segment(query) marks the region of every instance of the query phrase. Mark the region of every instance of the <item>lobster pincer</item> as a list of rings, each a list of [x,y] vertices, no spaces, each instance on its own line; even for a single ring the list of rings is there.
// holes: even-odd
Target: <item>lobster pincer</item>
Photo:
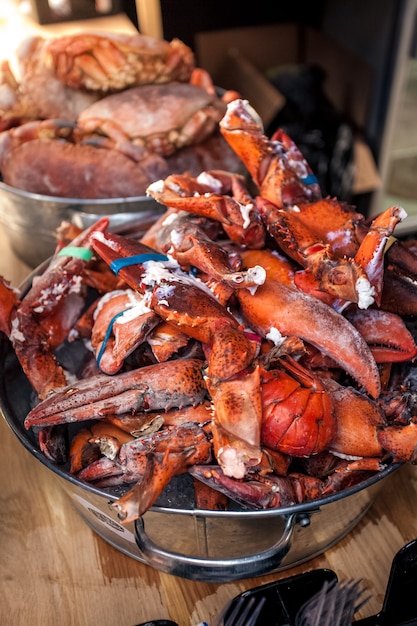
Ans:
[[[145,410],[168,410],[173,407],[180,407],[198,404],[203,401],[207,393],[203,372],[203,362],[198,359],[180,359],[163,363],[144,367],[112,377],[102,374],[97,375],[68,386],[44,400],[30,411],[25,420],[25,426],[28,430],[32,426],[47,426],[102,418],[111,415],[132,414]]]

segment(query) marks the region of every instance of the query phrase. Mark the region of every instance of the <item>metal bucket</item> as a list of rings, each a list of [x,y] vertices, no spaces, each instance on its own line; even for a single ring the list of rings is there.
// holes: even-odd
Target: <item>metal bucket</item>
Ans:
[[[163,208],[152,198],[143,196],[137,197],[102,199],[87,199],[65,198],[35,194],[20,190],[0,182],[0,222],[13,250],[18,257],[31,268],[35,268],[53,254],[56,246],[55,232],[63,220],[82,228],[86,228],[96,221],[100,216],[106,215],[110,216],[110,228],[114,229],[140,218],[151,217],[162,212]]]
[[[22,423],[31,406],[31,388],[19,365],[8,340],[2,335],[0,339],[1,360],[0,407],[9,426],[25,448],[53,473],[82,519],[102,538],[127,555],[169,574],[200,581],[223,582],[259,576],[293,567],[318,555],[333,545],[353,529],[372,504],[385,479],[399,468],[399,464],[389,466],[385,470],[354,487],[314,502],[263,511],[248,511],[236,506],[235,510],[221,511],[200,510],[195,508],[193,486],[189,475],[181,476],[173,480],[153,507],[135,524],[122,525],[108,503],[117,499],[127,488],[97,489],[76,479],[68,473],[68,468],[55,465],[40,452],[31,431],[26,431]]]

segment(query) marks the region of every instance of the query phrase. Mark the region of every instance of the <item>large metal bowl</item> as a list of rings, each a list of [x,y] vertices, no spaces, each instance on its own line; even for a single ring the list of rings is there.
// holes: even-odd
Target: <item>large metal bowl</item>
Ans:
[[[138,522],[122,525],[109,502],[117,500],[128,488],[98,488],[77,479],[69,473],[68,465],[58,465],[47,459],[39,449],[32,430],[26,431],[23,421],[37,399],[18,362],[10,342],[0,332],[0,408],[7,423],[24,448],[32,454],[55,478],[83,520],[103,539],[127,555],[169,574],[200,581],[219,582],[250,578],[284,570],[304,562],[322,553],[340,540],[354,528],[372,505],[385,480],[400,468],[400,464],[390,464],[385,469],[351,488],[312,502],[266,510],[248,510],[233,503],[227,512],[196,509],[192,479],[188,474],[174,478],[156,503]],[[24,293],[36,274],[45,268],[41,268],[33,272],[23,287]],[[71,437],[82,425],[69,424]]]
[[[110,216],[110,227],[115,228],[139,217],[144,218],[148,212],[151,216],[162,212],[162,207],[152,198],[142,196],[122,198],[100,199],[88,199],[64,198],[35,194],[20,190],[0,181],[0,222],[13,250],[18,257],[30,267],[34,268],[52,255],[56,246],[55,232],[62,221],[67,221],[82,228],[89,226],[101,216],[106,215]]]
[[[122,525],[108,502],[117,500],[128,488],[98,488],[80,481],[69,474],[67,466],[59,466],[47,459],[40,451],[32,432],[25,430],[23,423],[33,398],[33,392],[19,365],[7,339],[0,335],[0,408],[8,425],[21,443],[55,478],[84,522],[107,542],[125,554],[166,573],[194,580],[210,582],[226,582],[259,576],[288,569],[317,556],[339,541],[355,527],[372,505],[385,480],[400,468],[399,464],[391,465],[381,472],[351,488],[313,502],[262,511],[246,510],[237,506],[226,511],[213,511],[197,509],[194,502],[194,492],[190,476],[186,475],[175,478],[165,490],[155,505],[137,522]]]

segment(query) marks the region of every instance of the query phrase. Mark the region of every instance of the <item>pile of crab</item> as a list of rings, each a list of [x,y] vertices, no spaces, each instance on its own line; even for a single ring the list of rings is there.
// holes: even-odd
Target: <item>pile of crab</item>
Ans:
[[[193,51],[177,38],[169,42],[141,35],[82,33],[51,38],[33,37],[24,41],[11,59],[3,61],[0,66],[0,172],[4,183],[28,192],[61,197],[95,198],[143,196],[149,183],[169,174],[188,171],[196,175],[203,169],[220,168],[235,171],[240,162],[218,131],[218,123],[225,113],[227,101],[236,94],[225,92],[220,97],[207,72],[197,67]]]
[[[416,284],[417,256],[412,244],[392,238],[395,227],[407,214],[395,205],[371,220],[333,198],[323,197],[314,175],[295,144],[281,130],[268,139],[254,111],[244,99],[231,101],[220,124],[222,134],[249,171],[258,192],[251,195],[243,177],[223,170],[204,171],[196,177],[174,174],[149,186],[148,193],[167,209],[147,230],[127,236],[109,231],[106,216],[75,238],[62,226],[56,253],[21,301],[3,280],[1,328],[9,337],[17,357],[38,398],[24,422],[36,434],[41,450],[58,464],[68,463],[72,476],[101,488],[125,484],[127,489],[113,504],[123,522],[135,520],[151,506],[174,476],[187,473],[193,477],[197,507],[222,509],[235,500],[250,508],[273,508],[314,500],[349,487],[397,462],[415,462],[417,439],[416,402],[411,379],[417,347],[410,329],[417,312]],[[86,356],[71,373],[59,361],[61,345],[83,343]],[[81,426],[67,445],[68,428],[75,423]]]

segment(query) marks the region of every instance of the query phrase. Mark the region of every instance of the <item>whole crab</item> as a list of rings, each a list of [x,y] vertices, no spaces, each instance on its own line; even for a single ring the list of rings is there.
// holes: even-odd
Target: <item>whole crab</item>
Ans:
[[[195,175],[203,169],[241,169],[240,161],[219,133],[217,125],[225,110],[228,92],[220,99],[210,85],[209,77],[199,69],[197,75],[204,87],[189,83],[173,83],[136,87],[102,98],[79,115],[77,124],[59,120],[32,121],[0,133],[0,169],[4,183],[28,192],[63,197],[94,198],[142,196],[149,184],[172,173],[188,171]]]
[[[21,122],[31,119],[60,118],[75,121],[82,110],[108,93],[119,91],[135,85],[188,81],[195,64],[193,52],[177,38],[170,42],[138,34],[112,34],[100,35],[89,33],[81,33],[63,37],[45,38],[37,36],[24,40],[16,51],[13,59],[3,61],[0,71],[0,130],[15,124],[16,120]]]
[[[195,84],[174,82],[162,85],[147,85],[131,88],[117,94],[111,95],[96,102],[82,111],[78,118],[77,123],[83,134],[92,133],[107,136],[122,151],[131,151],[136,146],[144,147],[157,154],[168,157],[183,147],[201,142],[213,134],[226,110],[226,103],[216,95]]]

